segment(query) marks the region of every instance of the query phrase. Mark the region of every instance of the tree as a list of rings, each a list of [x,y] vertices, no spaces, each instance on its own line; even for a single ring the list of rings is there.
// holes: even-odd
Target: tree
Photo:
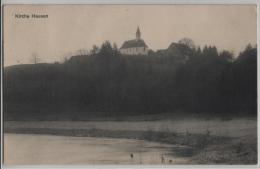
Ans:
[[[118,51],[118,48],[116,43],[113,43],[113,49],[114,51]]]
[[[32,55],[30,59],[30,62],[34,64],[36,64],[40,62],[41,60],[41,59],[38,55],[37,53],[32,53]]]
[[[102,45],[100,50],[100,54],[102,55],[106,55],[109,56],[113,54],[113,49],[110,42],[109,41],[105,41]]]
[[[69,59],[68,55],[67,57],[66,55],[62,60],[63,63],[67,63]]]
[[[220,51],[219,57],[222,59],[226,60],[230,62],[234,61],[234,54],[233,53],[226,50],[225,50],[221,52]]]
[[[77,51],[77,55],[84,56],[88,54],[88,51],[85,49],[80,49]]]
[[[94,44],[91,50],[91,54],[97,54],[99,51],[99,47],[95,45]]]
[[[13,114],[18,116],[31,118],[32,114],[36,117],[47,118],[55,116],[64,116],[64,112],[71,113],[69,118],[74,118],[81,117],[82,120],[92,117],[102,117],[116,115],[128,116],[133,114],[158,113],[171,112],[176,113],[181,112],[207,114],[227,116],[235,116],[239,112],[245,115],[257,115],[257,49],[250,46],[240,53],[238,57],[234,57],[232,52],[226,51],[222,51],[218,52],[217,48],[213,46],[206,46],[203,48],[191,49],[186,45],[175,43],[166,50],[158,52],[149,51],[149,56],[122,56],[116,49],[115,45],[112,46],[109,41],[103,43],[101,48],[93,46],[94,51],[100,51],[89,57],[81,56],[72,56],[68,62],[59,64],[47,64],[27,65],[15,67],[11,67],[4,72],[4,104],[9,103],[6,107]],[[17,109],[15,105],[24,101],[25,106]],[[42,102],[46,103],[45,107],[39,111]],[[36,53],[33,58],[34,63],[38,62]],[[32,112],[42,112],[40,113],[29,113]]]
[[[189,38],[182,38],[182,39],[178,41],[178,43],[186,45],[190,48],[192,49],[195,48],[195,44],[193,40]]]

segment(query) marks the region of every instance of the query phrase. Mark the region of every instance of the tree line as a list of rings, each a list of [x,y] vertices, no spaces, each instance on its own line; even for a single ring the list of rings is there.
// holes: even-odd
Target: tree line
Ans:
[[[91,54],[73,56],[64,63],[20,65],[4,68],[4,111],[6,116],[10,119],[17,117],[22,118],[33,117],[43,119],[50,117],[53,118],[65,117],[78,120],[90,117],[98,117],[119,116],[143,114],[152,114],[186,112],[192,114],[208,114],[226,116],[233,116],[239,114],[250,116],[255,116],[257,113],[257,49],[249,44],[237,57],[228,51],[218,51],[215,46],[195,47],[186,43],[172,43],[167,50],[149,51],[148,56],[140,55],[134,56],[120,54],[116,45],[111,45],[107,40],[100,48],[96,46],[93,47]]]

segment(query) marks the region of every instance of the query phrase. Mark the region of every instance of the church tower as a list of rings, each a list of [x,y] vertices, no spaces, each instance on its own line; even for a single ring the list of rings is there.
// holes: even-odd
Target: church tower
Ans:
[[[136,33],[136,40],[140,40],[141,38],[141,33],[139,28],[138,26]]]
[[[122,45],[120,49],[120,53],[124,55],[148,55],[148,51],[149,49],[147,45],[146,44],[142,38],[141,40],[141,33],[139,27],[137,27],[136,34],[136,38],[134,39],[125,41]]]

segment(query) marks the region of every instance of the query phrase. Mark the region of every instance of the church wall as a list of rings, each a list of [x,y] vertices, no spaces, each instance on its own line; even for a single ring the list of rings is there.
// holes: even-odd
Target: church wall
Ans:
[[[148,48],[146,47],[134,47],[136,48],[132,48],[120,49],[120,53],[128,55],[147,55],[148,53]]]

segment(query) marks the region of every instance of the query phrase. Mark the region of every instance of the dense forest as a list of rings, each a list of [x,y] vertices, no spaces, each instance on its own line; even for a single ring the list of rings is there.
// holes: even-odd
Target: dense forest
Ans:
[[[256,116],[257,112],[257,51],[256,46],[249,45],[235,57],[230,51],[218,51],[215,46],[195,47],[186,43],[172,43],[166,50],[159,50],[155,52],[151,50],[147,56],[139,56],[121,55],[115,44],[114,46],[105,41],[100,48],[94,46],[91,54],[74,56],[62,63],[57,63],[49,64],[45,63],[17,65],[4,68],[4,91],[4,118],[7,120],[21,119],[57,120],[61,119],[82,120],[92,117],[101,117],[135,115],[170,113],[206,114],[222,116],[234,116],[238,115],[251,116]]]

